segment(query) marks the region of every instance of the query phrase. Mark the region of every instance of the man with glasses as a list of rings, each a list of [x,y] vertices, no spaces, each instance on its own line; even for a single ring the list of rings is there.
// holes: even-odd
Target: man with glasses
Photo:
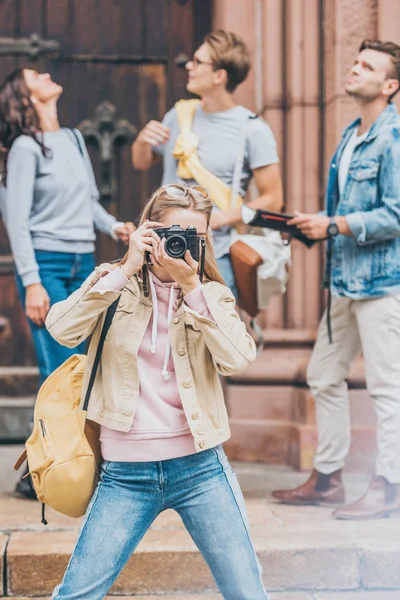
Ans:
[[[240,161],[241,175],[238,193],[245,198],[252,176],[258,189],[258,197],[247,203],[250,207],[278,211],[282,208],[282,186],[275,140],[268,124],[243,106],[237,105],[233,97],[233,92],[246,78],[250,69],[250,59],[247,47],[239,37],[233,33],[221,30],[208,34],[186,66],[188,73],[187,90],[201,99],[195,109],[192,130],[198,139],[197,155],[202,169],[219,179],[225,187],[232,187],[236,162]],[[162,159],[163,163],[163,184],[177,183],[208,185],[194,176],[194,172],[182,173],[176,154],[176,146],[180,131],[179,115],[176,106],[166,114],[162,122],[150,121],[139,134],[132,147],[133,166],[140,170],[147,170]],[[232,228],[243,222],[241,207],[235,204],[222,208],[216,204],[211,220],[216,255],[220,270],[227,284],[236,296],[236,291],[229,251]]]
[[[351,441],[349,406],[346,380],[353,360],[359,352],[363,351],[368,391],[373,399],[377,420],[377,452],[374,475],[364,496],[353,504],[335,509],[334,517],[342,519],[370,519],[390,516],[400,509],[400,174],[400,119],[392,99],[399,89],[400,73],[400,46],[392,42],[364,41],[348,75],[345,90],[357,103],[361,116],[347,128],[331,162],[327,192],[327,215],[298,213],[292,222],[313,239],[328,238],[325,282],[331,293],[331,307],[321,321],[314,350],[308,370],[308,383],[315,399],[318,430],[318,445],[311,477],[299,488],[273,492],[275,498],[288,504],[305,505],[314,504],[325,505],[342,504],[345,499],[342,472]]]

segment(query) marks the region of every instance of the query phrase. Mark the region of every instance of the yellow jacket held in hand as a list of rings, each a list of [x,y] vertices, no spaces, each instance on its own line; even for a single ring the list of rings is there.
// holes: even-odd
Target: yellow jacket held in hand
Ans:
[[[180,179],[194,180],[200,185],[208,189],[213,203],[222,211],[226,211],[233,207],[242,205],[243,201],[240,195],[237,196],[236,203],[231,203],[231,188],[217,177],[206,169],[200,162],[197,152],[199,141],[198,136],[192,131],[195,114],[196,109],[200,102],[199,100],[181,100],[175,104],[178,118],[179,132],[173,152],[173,157],[178,160],[177,175]]]

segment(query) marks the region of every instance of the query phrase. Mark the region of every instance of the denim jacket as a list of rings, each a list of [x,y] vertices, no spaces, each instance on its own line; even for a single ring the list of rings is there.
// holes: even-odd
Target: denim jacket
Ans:
[[[328,216],[338,215],[345,216],[353,236],[338,235],[327,243],[327,264],[324,284],[331,286],[332,293],[337,296],[346,296],[355,299],[366,299],[400,292],[400,119],[394,104],[390,104],[381,114],[371,128],[366,138],[355,148],[341,198],[338,187],[338,168],[343,151],[355,128],[359,126],[360,118],[353,122],[346,130],[331,162],[326,196]]]

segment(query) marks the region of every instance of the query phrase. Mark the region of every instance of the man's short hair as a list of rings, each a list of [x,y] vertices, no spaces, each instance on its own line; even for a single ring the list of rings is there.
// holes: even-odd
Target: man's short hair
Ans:
[[[359,49],[360,52],[364,50],[369,49],[384,53],[390,56],[391,60],[391,67],[387,73],[388,78],[397,80],[400,85],[400,46],[393,42],[389,41],[384,42],[380,40],[364,40],[361,45]],[[389,101],[393,100],[392,99],[399,90],[390,96]]]
[[[214,69],[224,69],[227,73],[227,80],[226,89],[231,93],[245,80],[250,70],[250,55],[247,47],[241,38],[234,33],[223,30],[218,30],[208,34],[203,41],[209,46],[212,61]]]

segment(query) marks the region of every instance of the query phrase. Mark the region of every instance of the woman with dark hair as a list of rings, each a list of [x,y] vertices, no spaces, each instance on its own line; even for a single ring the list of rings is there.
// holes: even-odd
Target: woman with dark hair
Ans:
[[[101,206],[92,168],[82,135],[79,131],[61,128],[57,117],[57,102],[63,90],[47,73],[39,73],[31,69],[19,69],[10,74],[0,88],[0,155],[3,165],[3,184],[1,209],[17,271],[17,283],[20,297],[31,328],[42,382],[74,352],[54,341],[43,325],[51,305],[65,299],[82,284],[94,267],[95,228],[127,243],[133,224],[119,222]],[[80,346],[76,351],[81,352],[85,349]]]
[[[20,69],[10,74],[0,89],[0,148],[4,161],[4,188],[2,212],[17,270],[18,289],[31,327],[42,381],[70,355],[69,350],[54,342],[43,325],[50,305],[66,298],[79,287],[94,268],[94,228],[127,242],[132,225],[119,222],[101,207],[90,160],[80,131],[61,128],[57,116],[57,102],[63,90],[47,73],[40,74],[30,69]]]

